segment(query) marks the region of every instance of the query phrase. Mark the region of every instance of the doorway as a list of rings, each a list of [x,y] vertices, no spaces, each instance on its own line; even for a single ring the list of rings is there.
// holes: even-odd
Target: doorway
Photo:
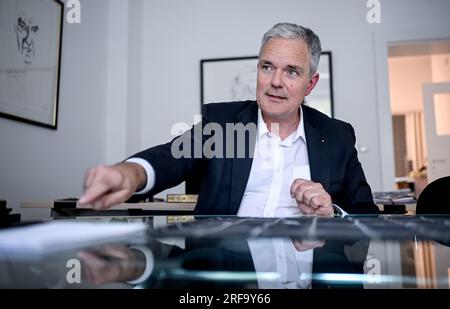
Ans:
[[[450,96],[446,92],[429,94],[434,85],[445,83],[450,83],[450,39],[442,40],[396,43],[388,46],[388,70],[393,134],[396,184],[398,189],[408,187],[414,190],[416,198],[430,180],[430,167],[435,169],[434,165],[435,161],[442,163],[446,157],[447,145],[450,141],[450,132],[445,133],[449,126],[439,124],[450,124]],[[450,161],[448,166],[442,164],[439,168],[442,173],[450,175]],[[441,134],[430,135],[431,130],[437,128],[437,124]],[[430,162],[429,153],[433,153],[433,158]],[[434,113],[437,117],[429,117],[430,113]],[[439,135],[439,140],[433,137]]]

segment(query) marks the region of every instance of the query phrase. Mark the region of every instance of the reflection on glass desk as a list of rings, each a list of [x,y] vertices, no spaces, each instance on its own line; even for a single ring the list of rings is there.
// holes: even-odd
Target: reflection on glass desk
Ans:
[[[300,217],[296,218],[240,218],[232,216],[200,217],[186,216],[155,216],[151,217],[132,217],[85,218],[70,221],[145,222],[148,226],[147,232],[138,239],[116,243],[102,243],[84,248],[57,250],[40,259],[33,260],[0,254],[0,287],[37,288],[190,288],[194,287],[207,288],[303,289],[316,288],[449,288],[450,256],[450,216],[350,216],[343,218]]]

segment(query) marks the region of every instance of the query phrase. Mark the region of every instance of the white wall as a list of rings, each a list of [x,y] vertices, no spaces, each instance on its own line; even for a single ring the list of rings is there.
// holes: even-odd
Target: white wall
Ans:
[[[419,112],[423,111],[423,101],[422,86],[423,84],[432,82],[432,77],[431,58],[429,54],[424,56],[397,57],[389,58],[389,81],[390,91],[391,109],[392,113],[397,115],[415,111]]]
[[[450,81],[450,53],[446,53],[448,54],[432,54],[431,56],[432,78],[433,83],[446,82]]]
[[[208,58],[257,55],[262,34],[276,22],[286,21],[299,23],[313,28],[321,38],[324,50],[331,50],[333,54],[333,70],[336,117],[352,123],[356,129],[358,146],[367,146],[367,152],[359,154],[369,181],[375,191],[382,187],[381,158],[393,167],[393,153],[385,159],[380,150],[384,142],[392,149],[392,137],[381,136],[379,132],[377,87],[374,34],[401,30],[410,33],[434,27],[449,27],[450,0],[401,0],[381,1],[382,15],[381,24],[367,24],[366,19],[366,0],[348,0],[344,1],[324,0],[311,1],[301,0],[192,0],[188,1],[170,0],[82,0],[82,25],[65,25],[63,45],[59,121],[58,131],[52,131],[0,118],[0,196],[16,207],[21,200],[48,200],[80,194],[83,171],[88,167],[103,162],[112,163],[139,149],[167,141],[170,137],[170,128],[177,121],[192,123],[194,114],[200,111],[199,59]]]
[[[142,23],[143,19],[142,0],[108,0],[108,17],[109,25],[106,33],[107,37],[108,60],[107,65],[108,71],[106,75],[107,81],[106,99],[107,103],[105,112],[106,118],[106,134],[105,163],[112,164],[122,160],[126,157],[140,150],[141,144],[141,125],[142,59]]]
[[[390,92],[391,110],[393,114],[403,114],[416,111],[423,112],[423,99],[422,88],[424,83],[431,83],[446,82],[450,81],[450,54],[429,54],[427,55],[390,57],[388,60],[389,66],[389,82]]]

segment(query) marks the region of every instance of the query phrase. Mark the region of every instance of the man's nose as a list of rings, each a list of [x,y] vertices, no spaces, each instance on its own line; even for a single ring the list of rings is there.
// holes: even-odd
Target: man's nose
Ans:
[[[25,41],[24,39],[23,46],[26,48],[28,48],[32,45],[31,42],[32,44],[31,40],[26,39]]]
[[[28,33],[24,39],[24,41],[27,45],[31,45],[32,41],[31,35]]]
[[[281,70],[275,70],[274,74],[272,76],[271,85],[275,88],[279,88],[283,87],[283,83],[282,72]]]

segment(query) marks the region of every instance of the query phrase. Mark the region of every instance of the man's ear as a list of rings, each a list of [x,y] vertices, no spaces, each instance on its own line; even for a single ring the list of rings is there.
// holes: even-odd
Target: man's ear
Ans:
[[[319,80],[319,73],[316,72],[311,78],[306,90],[305,96],[309,95],[316,85]]]

